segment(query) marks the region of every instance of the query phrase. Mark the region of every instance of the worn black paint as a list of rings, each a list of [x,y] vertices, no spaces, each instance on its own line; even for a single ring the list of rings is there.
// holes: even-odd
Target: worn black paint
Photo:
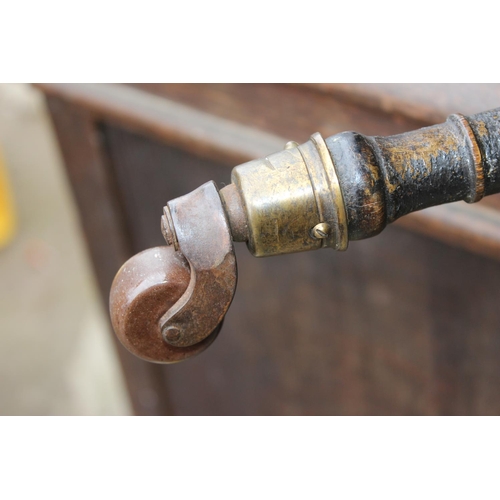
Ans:
[[[445,123],[390,137],[369,137],[353,132],[346,132],[327,138],[326,142],[336,168],[346,208],[350,241],[375,236],[389,223],[409,213],[433,206],[461,200],[471,202],[475,200],[478,192],[477,171],[484,177],[485,195],[500,192],[500,108],[466,118],[474,134],[469,133],[457,115],[451,115]],[[478,162],[474,155],[475,142],[482,156]]]

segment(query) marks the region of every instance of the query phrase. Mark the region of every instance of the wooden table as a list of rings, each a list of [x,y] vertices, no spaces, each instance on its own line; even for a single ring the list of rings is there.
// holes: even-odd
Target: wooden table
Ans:
[[[136,414],[232,415],[441,414],[500,414],[500,198],[494,195],[473,206],[461,203],[430,209],[406,217],[371,240],[352,242],[346,254],[329,250],[264,259],[253,259],[243,245],[237,244],[239,285],[220,337],[204,354],[179,365],[162,366],[143,362],[117,346]],[[50,85],[43,85],[72,186],[105,305],[115,273],[130,255],[149,247],[164,244],[160,230],[160,218],[165,202],[190,191],[212,178],[220,185],[228,182],[232,166],[282,149],[287,140],[305,141],[316,130],[325,137],[349,129],[373,135],[390,135],[439,122],[452,112],[470,114],[500,106],[500,85],[373,85],[361,84],[281,85],[195,84],[109,85]]]

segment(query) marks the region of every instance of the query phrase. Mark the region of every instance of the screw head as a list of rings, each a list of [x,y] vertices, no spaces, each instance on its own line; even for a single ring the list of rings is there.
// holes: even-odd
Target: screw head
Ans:
[[[318,224],[311,230],[311,234],[313,238],[318,239],[324,239],[329,237],[331,232],[331,228],[329,224],[324,222]]]
[[[285,149],[290,149],[298,147],[300,145],[295,141],[288,141],[285,145]]]
[[[182,332],[178,328],[174,326],[171,326],[162,331],[162,332],[164,339],[167,343],[170,343],[179,341],[182,335]]]

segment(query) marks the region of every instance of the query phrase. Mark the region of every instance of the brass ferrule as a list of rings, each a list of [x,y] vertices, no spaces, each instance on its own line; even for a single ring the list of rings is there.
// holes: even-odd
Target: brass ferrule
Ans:
[[[234,241],[247,241],[248,247],[253,255],[259,257],[318,249],[322,247],[329,247],[339,250],[346,250],[348,241],[346,212],[335,167],[324,140],[319,133],[315,133],[310,140],[301,145],[290,142],[283,151],[238,166],[233,169],[231,179],[233,184],[222,189],[221,193],[231,225]]]

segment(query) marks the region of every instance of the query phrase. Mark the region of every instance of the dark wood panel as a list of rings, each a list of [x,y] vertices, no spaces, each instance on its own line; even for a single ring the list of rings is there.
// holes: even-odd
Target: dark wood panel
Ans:
[[[169,374],[176,406],[187,413],[257,414],[498,414],[500,407],[498,356],[499,352],[497,296],[484,297],[484,288],[492,286],[499,276],[500,266],[466,254],[395,228],[378,239],[353,244],[349,254],[323,252],[256,261],[239,248],[240,285],[223,333],[211,350],[187,366],[172,367]],[[191,384],[205,397],[200,404],[181,384]],[[468,284],[472,278],[478,278],[471,288]]]
[[[265,259],[252,258],[242,244],[238,245],[239,285],[222,333],[214,345],[199,357],[164,369],[176,414],[496,414],[500,413],[500,349],[498,296],[492,292],[500,276],[500,264],[411,233],[394,226],[375,239],[353,243],[346,254],[324,251]],[[219,164],[201,160],[186,153],[112,127],[106,127],[105,131],[126,208],[127,225],[131,228],[135,251],[163,243],[158,226],[164,201],[189,191],[209,178],[222,182],[229,172]]]

